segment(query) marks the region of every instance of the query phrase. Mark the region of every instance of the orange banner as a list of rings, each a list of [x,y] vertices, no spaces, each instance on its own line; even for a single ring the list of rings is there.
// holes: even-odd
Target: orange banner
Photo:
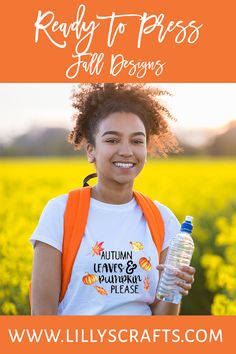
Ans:
[[[234,345],[234,337],[235,317],[218,317],[202,316],[172,317],[166,316],[154,317],[111,317],[107,316],[95,317],[79,317],[75,316],[67,317],[47,317],[43,316],[33,317],[21,317],[23,316],[11,317],[1,317],[0,324],[0,348],[2,354],[55,353],[110,353],[129,353],[132,351],[136,353],[161,353],[162,349],[166,354],[171,353],[192,354],[201,352],[204,353],[220,353],[231,352]]]
[[[222,2],[200,0],[195,2],[186,0],[172,1],[161,1],[145,0],[129,1],[125,0],[113,1],[102,0],[98,1],[90,0],[75,1],[23,0],[19,2],[5,1],[1,8],[1,52],[0,81],[5,82],[142,82],[236,82],[235,62],[236,58],[234,47],[235,43],[235,12],[236,6],[234,0],[226,0]]]
[[[151,0],[120,1],[110,0],[66,0],[22,0],[13,2],[5,1],[1,6],[0,17],[1,51],[0,82],[37,82],[41,83],[86,82],[236,82],[235,26],[236,0],[214,1],[200,0],[196,1],[182,0],[175,1]],[[218,353],[231,352],[234,345],[235,317],[192,316],[108,317],[90,317],[0,316],[0,354],[55,353],[127,353],[131,352],[140,353],[182,353]]]

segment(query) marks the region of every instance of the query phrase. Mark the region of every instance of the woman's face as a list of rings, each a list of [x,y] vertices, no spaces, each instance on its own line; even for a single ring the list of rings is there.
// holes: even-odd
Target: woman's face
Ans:
[[[110,114],[104,119],[99,124],[97,133],[95,137],[95,147],[90,144],[87,147],[87,154],[90,161],[95,163],[99,181],[110,182],[112,181],[121,184],[133,184],[134,179],[141,171],[145,163],[147,154],[146,139],[146,133],[144,125],[139,117],[132,113],[116,112]]]

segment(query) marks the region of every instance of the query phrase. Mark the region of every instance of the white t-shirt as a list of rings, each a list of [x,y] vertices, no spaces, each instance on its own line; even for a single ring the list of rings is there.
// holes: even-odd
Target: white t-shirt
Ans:
[[[134,198],[128,203],[116,205],[104,203],[91,198],[87,223],[80,247],[75,260],[69,285],[64,298],[60,303],[58,309],[58,315],[152,315],[149,305],[155,301],[155,295],[159,277],[156,267],[159,262],[158,253],[141,209]],[[42,213],[38,224],[30,239],[33,246],[36,240],[47,243],[62,252],[64,214],[68,195],[61,195],[49,201]],[[155,203],[160,211],[164,221],[165,232],[163,250],[169,245],[171,238],[180,230],[180,224],[170,209],[156,201]]]

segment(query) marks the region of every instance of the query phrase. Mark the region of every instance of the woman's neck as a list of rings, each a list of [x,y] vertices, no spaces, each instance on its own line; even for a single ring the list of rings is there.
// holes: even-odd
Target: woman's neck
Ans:
[[[133,184],[129,185],[126,184],[124,185],[111,186],[102,184],[98,182],[92,189],[91,193],[91,197],[105,203],[114,204],[123,204],[127,203],[132,200],[133,196],[133,189],[132,191]]]

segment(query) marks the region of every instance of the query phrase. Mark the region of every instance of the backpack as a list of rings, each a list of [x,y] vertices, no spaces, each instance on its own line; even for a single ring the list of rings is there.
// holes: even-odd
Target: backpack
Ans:
[[[87,221],[90,203],[90,196],[92,187],[87,185],[86,187],[76,189],[69,192],[64,217],[64,228],[62,254],[61,290],[59,299],[60,303],[63,299],[67,290],[70,280],[74,262],[81,243],[82,237],[84,233]],[[155,245],[160,256],[161,251],[164,238],[164,223],[160,211],[150,198],[134,190],[134,196],[143,213],[148,225]],[[30,305],[31,301],[31,283],[30,286]]]

